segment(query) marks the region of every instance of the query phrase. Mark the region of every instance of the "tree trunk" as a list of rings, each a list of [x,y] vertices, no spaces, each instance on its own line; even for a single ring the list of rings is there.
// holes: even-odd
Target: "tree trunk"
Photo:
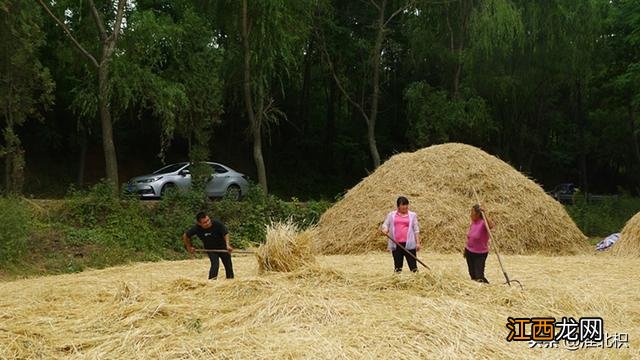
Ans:
[[[5,163],[5,194],[11,193],[10,192],[10,180],[11,168],[10,157],[8,153],[6,153],[4,157]]]
[[[461,74],[463,66],[463,55],[465,44],[465,35],[467,32],[468,25],[471,14],[473,3],[463,0],[460,5],[461,7],[461,16],[460,35],[457,50],[457,56],[456,67],[454,77],[454,87],[453,98],[457,100],[460,96],[460,90]]]
[[[10,99],[8,102],[6,112],[5,114],[6,126],[3,132],[5,143],[4,149],[5,165],[5,178],[6,194],[17,194],[21,193],[24,180],[24,152],[20,140],[15,132],[14,127],[15,123],[14,120],[11,97],[13,92],[13,86],[9,86],[9,95]]]
[[[454,69],[452,81],[452,99],[460,99],[460,86],[463,63],[463,53],[465,44],[464,39],[468,25],[468,17],[470,16],[471,8],[473,4],[463,0],[459,3],[460,9],[460,15],[461,22],[459,25],[459,40],[457,46],[455,43],[455,35],[452,26],[450,22],[449,5],[446,5],[446,19],[447,25],[450,35],[449,43],[451,55],[455,58],[454,63]]]
[[[629,122],[631,133],[631,139],[632,141],[634,154],[638,165],[640,166],[640,147],[637,134],[636,123],[636,113],[634,107],[629,100],[628,107]]]
[[[12,180],[12,193],[17,194],[21,194],[23,190],[24,182],[24,176],[25,160],[24,151],[19,140],[15,145],[15,151],[12,157],[12,172],[11,176]]]
[[[372,62],[372,69],[373,73],[372,82],[372,93],[370,113],[367,124],[368,126],[368,130],[367,134],[369,146],[374,168],[374,171],[380,164],[380,156],[377,147],[375,135],[375,128],[377,117],[380,92],[380,88],[379,84],[380,80],[380,68],[382,44],[384,36],[385,24],[385,16],[386,0],[383,0],[379,8],[379,14],[376,39],[374,47]]]
[[[259,184],[263,189],[266,194],[268,190],[265,165],[262,153],[261,130],[261,116],[256,116],[252,97],[251,80],[251,63],[250,65],[251,56],[248,37],[249,35],[248,14],[247,7],[247,0],[243,0],[242,5],[242,12],[241,33],[244,56],[243,57],[243,68],[244,80],[243,87],[245,103],[245,108],[250,124],[253,141],[253,155],[258,177]],[[263,98],[258,100],[262,102]]]
[[[119,185],[117,159],[113,136],[112,120],[110,110],[110,94],[108,85],[109,81],[109,64],[115,48],[120,31],[126,3],[126,0],[118,0],[117,9],[114,23],[112,33],[108,34],[98,10],[93,0],[89,0],[89,7],[101,40],[101,55],[100,62],[81,45],[63,21],[56,17],[43,0],[38,0],[39,3],[49,15],[62,29],[76,47],[98,71],[98,100],[104,152],[106,173],[107,179],[113,186],[114,195],[119,193]]]
[[[267,181],[266,178],[266,170],[263,157],[262,150],[262,146],[261,137],[260,133],[253,133],[253,156],[256,167],[259,183],[262,188],[263,188],[265,193],[268,193]]]
[[[259,125],[253,129],[253,155],[256,166],[258,177],[260,183],[266,194],[268,192],[266,173],[266,169],[263,155],[262,146],[261,126]],[[263,116],[264,96],[262,88],[260,87],[258,92],[257,107],[258,111],[255,116],[256,124],[262,124]]]
[[[5,131],[5,138],[6,142],[5,147],[5,179],[6,193],[17,194],[21,194],[24,181],[24,168],[25,164],[24,155],[24,151],[19,140],[13,130],[14,129],[8,127]]]
[[[326,146],[326,157],[324,157],[326,165],[325,168],[328,171],[334,171],[334,145],[336,134],[336,115],[335,111],[337,94],[336,84],[330,76],[328,81],[329,89],[327,103],[327,114],[325,126],[325,135],[324,142]]]
[[[456,53],[454,34],[453,29],[451,25],[449,9],[449,2],[445,3],[446,17],[446,22],[449,33],[449,50],[452,56]],[[452,83],[452,98],[457,98],[458,96],[459,80],[459,76],[460,72],[458,71],[460,67],[459,66],[458,62],[456,62],[454,71],[454,75]]]
[[[311,38],[308,44],[304,62],[303,80],[299,104],[299,120],[301,124],[301,129],[302,135],[305,135],[307,131],[309,120],[309,100],[310,92],[311,74],[312,56],[312,52],[314,48],[314,37]]]
[[[452,98],[455,99],[459,99],[460,97],[459,92],[462,67],[462,59],[461,61],[462,53],[462,49],[458,49],[459,55],[459,57],[457,62],[456,67],[453,83],[453,93]]]
[[[12,112],[12,105],[11,100],[7,103],[7,107],[5,110],[5,115],[6,127],[3,131],[3,137],[5,141],[3,155],[5,162],[5,192],[6,194],[10,193],[11,177],[11,135],[13,123]],[[11,93],[12,88],[10,85],[9,90],[9,99],[11,99],[12,94]]]
[[[87,136],[86,131],[82,130],[80,141],[80,152],[78,170],[77,184],[81,187],[84,185],[84,181],[86,165],[87,141]]]
[[[583,109],[582,88],[582,84],[580,80],[576,80],[576,113],[579,130],[579,146],[580,150],[579,161],[581,182],[582,190],[588,202],[588,194],[589,190],[588,186],[587,169],[587,158],[586,129],[586,118]]]
[[[19,180],[16,173],[16,170],[20,162],[24,163],[24,158],[19,159],[21,147],[20,141],[14,130],[14,125],[13,94],[13,90],[14,88],[12,80],[8,80],[8,88],[9,92],[8,97],[7,106],[5,110],[5,116],[6,126],[3,132],[3,136],[5,141],[4,151],[5,163],[5,189],[7,194],[20,192],[16,185]]]
[[[113,138],[113,130],[110,109],[110,97],[108,85],[109,77],[109,61],[105,59],[108,58],[107,50],[103,50],[103,58],[100,66],[98,69],[98,85],[99,89],[98,96],[101,127],[107,179],[114,187],[114,192],[118,192],[119,183],[118,174],[117,158],[115,146]]]

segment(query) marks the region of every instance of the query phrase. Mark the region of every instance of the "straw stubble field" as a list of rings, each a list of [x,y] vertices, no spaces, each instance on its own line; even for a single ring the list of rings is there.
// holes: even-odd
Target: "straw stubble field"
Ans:
[[[68,275],[53,276],[0,283],[0,358],[98,358],[102,359],[249,358],[311,358],[315,359],[366,358],[420,359],[545,358],[640,358],[640,276],[637,271],[640,259],[589,255],[551,257],[514,255],[504,257],[511,276],[524,282],[524,291],[502,285],[502,277],[495,256],[488,257],[487,275],[492,284],[483,285],[467,280],[466,265],[460,254],[422,254],[424,260],[434,269],[430,272],[391,274],[392,263],[389,253],[371,253],[363,255],[318,256],[315,263],[288,273],[259,272],[258,263],[253,256],[234,257],[237,279],[205,281],[209,260],[201,259],[171,262],[145,263]],[[574,352],[563,349],[529,349],[526,343],[507,343],[507,316],[524,317],[602,316],[607,333],[629,333],[629,349],[581,349]]]

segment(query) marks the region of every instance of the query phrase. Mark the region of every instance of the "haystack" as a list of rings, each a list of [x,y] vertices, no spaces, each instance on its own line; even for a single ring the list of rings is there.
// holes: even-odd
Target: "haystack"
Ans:
[[[300,230],[291,220],[283,223],[278,222],[267,225],[266,242],[258,248],[256,255],[260,271],[275,271],[288,272],[299,268],[305,265],[312,264],[315,260],[312,247],[314,235],[314,228]]]
[[[627,222],[621,233],[620,238],[612,248],[612,254],[618,256],[625,256],[640,257],[640,211]]]
[[[403,195],[409,198],[411,210],[417,212],[420,223],[423,247],[427,250],[441,252],[462,252],[470,222],[470,208],[476,202],[472,189],[476,189],[483,205],[496,224],[493,233],[500,251],[513,254],[538,254],[553,255],[580,253],[586,250],[586,238],[577,227],[561,204],[546,194],[540,186],[501,160],[475,147],[463,144],[450,143],[425,148],[412,153],[403,153],[393,156],[373,173],[347,192],[344,198],[323,214],[318,225],[318,250],[324,254],[357,253],[385,249],[387,241],[378,233],[378,229],[388,212],[395,209],[397,196]]]

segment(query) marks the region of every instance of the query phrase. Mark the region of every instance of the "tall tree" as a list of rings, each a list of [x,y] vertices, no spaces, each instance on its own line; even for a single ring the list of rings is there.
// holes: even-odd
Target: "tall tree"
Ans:
[[[186,139],[188,143],[190,160],[195,163],[208,160],[211,150],[211,139],[214,125],[220,122],[222,90],[222,84],[220,68],[223,50],[216,44],[219,40],[206,17],[191,1],[167,1],[163,2],[140,3],[127,19],[127,30],[122,36],[120,46],[123,54],[114,59],[112,80],[114,112],[121,118],[133,113],[138,118],[150,115],[159,122],[161,144],[159,156],[163,162],[172,141],[176,136]],[[200,185],[205,185],[201,180],[210,176],[210,169],[205,168],[203,174],[192,173],[192,178]]]
[[[573,116],[578,129],[578,144],[579,148],[578,159],[582,189],[586,195],[589,191],[588,164],[589,143],[587,138],[589,129],[588,120],[589,89],[597,66],[597,50],[602,40],[604,19],[603,2],[598,0],[577,0],[572,3],[562,2],[557,4],[557,11],[560,15],[565,28],[557,30],[574,33],[569,37],[563,37],[562,45],[565,51],[567,82],[571,91],[573,107]]]
[[[632,145],[632,149],[636,162],[636,167],[640,167],[640,48],[640,4],[636,1],[623,0],[610,2],[612,6],[611,17],[610,34],[614,34],[609,40],[613,45],[611,50],[616,54],[614,65],[609,67],[613,84],[617,94],[621,99],[626,109],[628,126]]]
[[[268,191],[267,172],[263,152],[263,134],[268,133],[271,126],[276,125],[287,116],[276,105],[273,94],[277,90],[283,92],[282,79],[292,76],[297,76],[298,65],[303,57],[304,45],[307,41],[311,24],[311,15],[314,8],[314,1],[259,0],[249,2],[245,0],[241,2],[229,1],[224,3],[225,9],[220,10],[221,15],[235,14],[235,16],[221,21],[225,23],[222,30],[228,38],[223,42],[227,49],[227,64],[233,64],[238,73],[231,73],[228,78],[239,77],[242,83],[241,97],[244,104],[244,112],[249,122],[248,131],[251,137],[253,156],[259,183],[264,191]]]
[[[496,122],[490,114],[491,108],[481,91],[472,81],[477,73],[495,75],[497,68],[502,82],[514,81],[510,74],[505,74],[503,63],[511,55],[516,44],[522,42],[523,32],[520,12],[511,0],[487,0],[483,1],[465,0],[453,2],[437,2],[424,0],[417,2],[415,10],[407,16],[407,25],[404,30],[408,38],[409,60],[417,77],[405,90],[408,121],[407,140],[414,147],[423,147],[435,143],[447,141],[461,141],[477,145],[486,143],[497,133]],[[478,69],[478,64],[492,62],[493,67]],[[496,87],[491,94],[499,92],[502,87]]]
[[[268,192],[268,186],[262,148],[262,132],[264,92],[262,85],[258,85],[258,105],[254,103],[252,91],[251,50],[249,39],[249,34],[250,30],[247,0],[242,0],[241,21],[241,32],[243,60],[243,88],[245,108],[250,125],[250,132],[252,136],[253,150],[253,156],[258,176],[259,182],[265,192]]]
[[[45,11],[62,29],[76,48],[82,54],[97,73],[97,96],[102,135],[103,149],[104,153],[107,179],[112,183],[114,191],[118,191],[119,184],[118,173],[118,164],[113,132],[113,124],[111,110],[111,89],[109,85],[111,63],[121,31],[125,10],[126,0],[118,0],[116,7],[109,1],[103,4],[100,11],[93,0],[88,0],[87,4],[99,35],[98,54],[92,54],[78,40],[72,31],[59,16],[55,15],[51,8],[42,0],[37,0]],[[69,9],[59,8],[57,12],[62,14]]]
[[[614,173],[620,184],[630,184],[636,194],[640,191],[640,130],[640,55],[640,4],[636,1],[621,0],[608,2],[606,6],[608,13],[601,37],[598,42],[601,46],[599,59],[600,65],[593,79],[591,109],[589,116],[592,126],[590,133],[599,135],[593,137],[593,159],[591,167],[596,171],[603,168]]]
[[[376,140],[376,124],[379,110],[380,92],[380,77],[384,43],[387,35],[389,23],[413,6],[413,0],[402,1],[399,5],[396,1],[378,0],[371,0],[367,4],[373,11],[371,26],[374,30],[374,36],[369,46],[370,55],[367,60],[369,71],[365,73],[366,82],[370,82],[370,93],[367,100],[356,101],[353,94],[350,94],[338,75],[332,58],[336,56],[330,53],[327,44],[326,36],[322,34],[324,58],[327,62],[335,80],[345,97],[358,111],[362,116],[367,126],[367,139],[373,167],[377,168],[380,164],[380,157]],[[347,16],[348,21],[359,22],[357,18]],[[363,39],[352,39],[351,41],[363,42]]]
[[[160,124],[161,147],[159,155],[162,159],[176,134],[188,140],[191,161],[204,161],[209,155],[209,141],[213,125],[217,123],[222,113],[220,67],[223,51],[216,43],[218,39],[206,17],[189,1],[167,1],[163,2],[140,3],[127,19],[127,31],[122,34],[120,46],[123,54],[114,59],[112,80],[114,112],[120,116],[133,112],[138,118],[148,111]]]
[[[21,192],[24,179],[24,170],[25,162],[24,149],[16,130],[29,118],[40,118],[40,111],[52,102],[51,93],[53,89],[53,84],[48,69],[44,68],[39,60],[38,48],[43,44],[44,36],[40,27],[41,19],[28,1],[16,0],[0,0],[0,47],[3,55],[0,59],[0,115],[4,126],[2,130],[4,143],[0,147],[0,157],[4,157],[5,167],[5,191],[11,193],[17,193]]]

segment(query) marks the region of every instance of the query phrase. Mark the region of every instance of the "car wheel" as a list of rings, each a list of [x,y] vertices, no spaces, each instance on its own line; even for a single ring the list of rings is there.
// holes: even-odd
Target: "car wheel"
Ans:
[[[175,184],[171,183],[168,183],[164,185],[161,190],[161,196],[163,196],[163,197],[170,193],[174,192],[176,188]]]
[[[241,198],[241,190],[239,186],[235,185],[230,185],[226,190],[224,197],[227,199],[230,199],[235,201],[239,201]]]

